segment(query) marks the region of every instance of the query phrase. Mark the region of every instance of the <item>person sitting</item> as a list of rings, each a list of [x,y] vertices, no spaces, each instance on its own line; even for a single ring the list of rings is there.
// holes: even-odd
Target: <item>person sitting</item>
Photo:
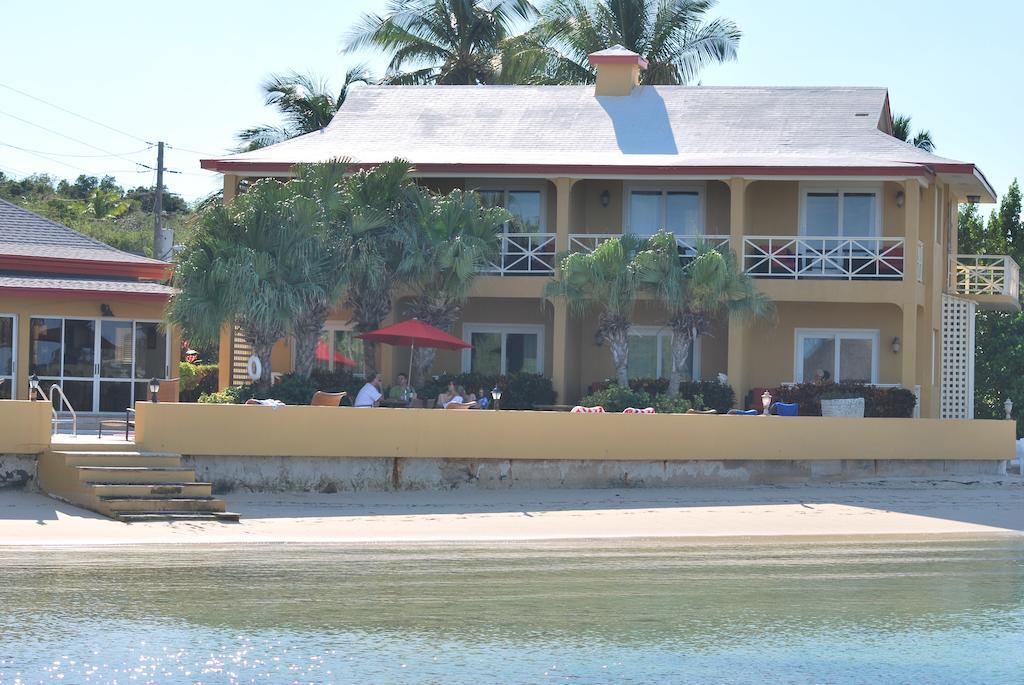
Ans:
[[[363,407],[368,408],[378,406],[379,402],[382,397],[381,386],[381,375],[378,373],[373,373],[358,393],[354,405],[357,408]]]
[[[408,376],[404,373],[398,373],[396,384],[391,387],[388,393],[388,399],[402,402],[407,404],[416,397],[415,391],[409,384]]]
[[[453,382],[449,384],[449,392],[451,393],[447,400],[442,406],[446,408],[454,404],[468,404],[475,401],[475,396],[473,400],[468,400],[466,397],[466,392],[464,387],[460,385],[456,387]]]
[[[436,407],[440,408],[444,408],[457,393],[456,385],[454,381],[449,381],[446,391],[439,393],[436,403]]]
[[[489,407],[491,399],[489,393],[485,391],[485,389],[481,387],[475,401],[476,401],[476,408],[481,409],[486,409]]]

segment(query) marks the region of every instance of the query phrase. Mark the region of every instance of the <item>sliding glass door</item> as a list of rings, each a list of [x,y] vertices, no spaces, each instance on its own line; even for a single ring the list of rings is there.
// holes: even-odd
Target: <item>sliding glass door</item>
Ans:
[[[16,320],[14,316],[0,314],[0,399],[12,399],[17,395],[14,387],[16,368],[16,358],[15,347],[17,338],[16,331]]]
[[[53,384],[59,384],[71,405],[78,412],[119,412],[132,405],[136,399],[146,397],[146,380],[153,377],[166,378],[169,360],[167,334],[159,329],[159,323],[109,319],[81,319],[46,317],[32,317],[30,325],[30,372],[39,376],[44,392]],[[67,410],[65,406],[58,406],[58,410]]]

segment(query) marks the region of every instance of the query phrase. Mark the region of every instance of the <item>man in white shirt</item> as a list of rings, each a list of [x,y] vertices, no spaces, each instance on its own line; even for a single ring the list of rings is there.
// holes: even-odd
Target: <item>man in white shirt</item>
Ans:
[[[355,400],[354,407],[376,407],[382,396],[381,387],[381,377],[379,373],[374,373],[359,391]]]

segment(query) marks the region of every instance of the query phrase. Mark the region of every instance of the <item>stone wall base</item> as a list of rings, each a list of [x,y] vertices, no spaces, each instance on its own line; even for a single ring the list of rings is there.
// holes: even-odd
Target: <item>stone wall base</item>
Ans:
[[[36,489],[37,457],[33,454],[0,454],[0,489],[8,487],[32,489]]]
[[[441,490],[458,488],[511,489],[731,486],[841,482],[885,478],[926,478],[997,477],[1006,475],[1006,462],[993,460],[812,460],[644,461],[581,460],[487,460],[400,458],[184,456],[184,466],[195,469],[198,480],[213,483],[215,493],[236,490],[275,492],[297,491],[316,492],[403,490]]]

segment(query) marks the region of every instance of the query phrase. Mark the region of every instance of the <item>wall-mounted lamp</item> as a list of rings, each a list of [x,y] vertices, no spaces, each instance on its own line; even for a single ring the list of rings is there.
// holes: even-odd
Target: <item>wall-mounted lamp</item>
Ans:
[[[901,347],[901,339],[897,336],[892,339],[891,345],[891,349],[894,354],[899,354]]]
[[[967,203],[970,204],[978,204],[980,201],[980,196],[978,195],[968,195],[967,198]]]
[[[104,317],[113,317],[114,313],[109,305],[105,303],[101,303],[100,306],[101,315]]]
[[[610,193],[607,189],[602,191],[599,197],[601,206],[605,208],[609,207],[611,197]]]
[[[905,192],[902,190],[896,192],[895,199],[895,203],[898,208],[902,208],[905,203]]]

